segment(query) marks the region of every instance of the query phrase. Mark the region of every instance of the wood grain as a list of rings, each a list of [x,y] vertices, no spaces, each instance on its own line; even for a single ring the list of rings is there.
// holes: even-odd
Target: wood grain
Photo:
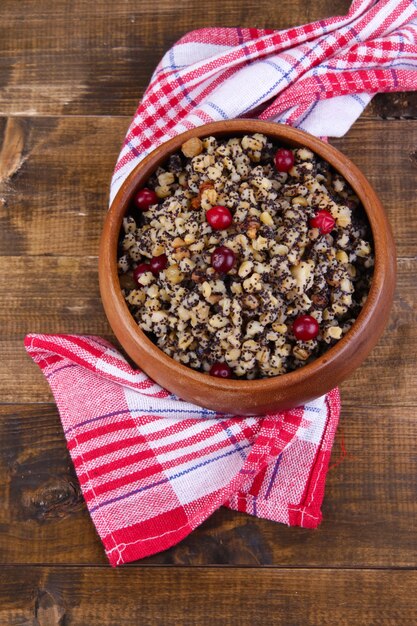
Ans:
[[[132,115],[155,67],[166,50],[186,32],[203,27],[216,26],[264,27],[281,29],[336,14],[345,14],[351,0],[317,0],[313,3],[307,3],[282,0],[278,4],[263,0],[254,3],[249,0],[231,0],[201,3],[193,1],[179,3],[172,0],[159,0],[157,4],[144,2],[126,2],[110,3],[106,0],[54,0],[53,5],[46,0],[34,2],[30,0],[2,0],[2,29],[5,35],[0,38],[0,53],[2,60],[3,86],[0,91],[0,113],[15,115]]]
[[[67,117],[20,120],[24,127],[24,162],[17,173],[4,185],[0,185],[0,255],[38,255],[81,256],[97,255],[99,238],[108,202],[108,192],[112,171],[124,136],[130,120],[126,118]],[[409,209],[416,190],[417,152],[417,121],[382,121],[359,120],[346,137],[331,141],[358,165],[373,185],[386,209],[393,226],[399,256],[414,256],[417,243],[417,212]],[[3,130],[8,127],[3,119]]]
[[[75,332],[81,334],[111,334],[110,328],[103,313],[98,286],[97,273],[97,257],[78,258],[68,257],[0,257],[1,266],[3,270],[0,274],[0,291],[7,307],[0,310],[0,335],[1,339],[20,338],[30,327],[31,332]]]
[[[359,120],[345,137],[331,140],[333,145],[346,154],[365,174],[377,192],[386,210],[392,225],[396,242],[398,256],[415,256],[417,231],[417,215],[415,211],[410,210],[414,196],[417,191],[417,126],[414,121],[405,121],[373,122],[366,120]],[[388,155],[393,155],[392,162]]]
[[[417,556],[415,539],[417,511],[417,488],[415,480],[417,461],[414,450],[417,433],[417,423],[412,412],[404,408],[359,408],[345,405],[332,458],[323,510],[325,522],[315,531],[287,527],[276,523],[221,509],[177,546],[145,560],[140,564],[191,565],[238,565],[288,567],[409,567],[415,564]],[[102,564],[106,562],[103,550],[87,512],[66,446],[58,414],[54,405],[36,404],[0,406],[0,473],[4,478],[0,491],[0,529],[0,560],[5,563],[43,563]],[[340,463],[344,446],[348,456]]]
[[[378,117],[384,119],[415,119],[417,116],[417,92],[395,92],[393,93],[377,94],[373,99],[363,114],[367,117]]]
[[[2,26],[6,35],[0,39],[0,52],[2,59],[3,86],[0,90],[0,114],[41,116],[48,115],[132,115],[149,81],[153,71],[165,51],[187,31],[210,26],[234,26],[282,29],[336,14],[346,14],[350,0],[316,0],[313,4],[284,0],[275,5],[267,0],[261,0],[255,4],[247,0],[226,0],[220,4],[215,2],[205,3],[203,12],[198,2],[183,3],[180,10],[173,0],[159,0],[157,10],[146,3],[123,2],[112,6],[105,0],[99,0],[92,4],[86,0],[56,0],[50,12],[47,0],[40,2],[2,0]],[[417,118],[417,99],[411,94],[378,95],[364,114],[370,117],[395,118]],[[67,17],[71,14],[77,17],[75,22]],[[20,28],[24,19],[25,28]],[[87,46],[88,54],[83,53]]]
[[[27,356],[23,347],[23,336],[29,332],[92,334],[99,334],[115,342],[103,311],[98,291],[97,258],[47,257],[0,257],[1,271],[0,276],[0,347],[2,355],[0,362],[0,402],[43,402],[53,398],[41,373]],[[342,386],[343,397],[351,405],[360,406],[364,404],[378,406],[397,405],[399,397],[402,406],[414,406],[417,390],[413,349],[417,347],[416,314],[414,304],[416,300],[417,285],[415,278],[417,271],[417,261],[412,259],[400,259],[398,266],[398,285],[392,313],[388,327],[371,354],[365,362]]]
[[[4,598],[0,611],[1,622],[8,626],[27,624],[78,626],[117,626],[121,624],[148,626],[221,626],[228,625],[259,626],[299,626],[304,623],[313,626],[371,626],[391,626],[395,624],[414,624],[417,618],[417,611],[412,591],[417,581],[417,574],[411,571],[321,570],[313,572],[307,570],[245,569],[172,569],[168,568],[105,570],[88,567],[82,568],[48,567],[24,569],[8,567],[0,573],[0,598]],[[47,607],[49,621],[42,623],[39,618],[44,619]]]
[[[5,186],[10,178],[12,178],[19,170],[24,160],[23,154],[24,142],[24,122],[18,118],[8,118],[5,125],[3,140],[0,155],[0,185]]]
[[[15,175],[8,179],[7,184],[0,185],[0,249],[2,254],[19,255],[70,255],[85,256],[98,254],[98,241],[108,202],[108,191],[112,172],[128,123],[128,119],[84,118],[44,118],[36,120],[25,119],[25,163]],[[3,144],[6,140],[7,122],[3,119]]]
[[[123,624],[147,626],[263,625],[387,626],[417,623],[416,594],[416,376],[416,275],[417,215],[415,210],[417,156],[417,93],[378,94],[346,137],[332,141],[361,167],[381,197],[393,224],[400,259],[398,290],[388,329],[369,359],[342,388],[343,410],[327,482],[323,524],[315,531],[292,528],[221,509],[175,548],[115,571],[108,568],[101,544],[88,515],[65,444],[59,417],[46,381],[24,352],[22,338],[29,331],[93,333],[112,339],[99,299],[96,269],[99,237],[106,208],[110,177],[130,120],[162,54],[186,31],[210,25],[284,28],[334,14],[345,14],[351,0],[281,1],[222,0],[147,3],[130,0],[111,4],[106,0],[2,0],[0,32],[0,282],[0,626],[119,626]]]

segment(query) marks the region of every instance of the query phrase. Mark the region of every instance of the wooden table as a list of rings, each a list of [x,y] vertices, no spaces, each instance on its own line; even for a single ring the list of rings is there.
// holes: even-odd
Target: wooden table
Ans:
[[[378,191],[393,224],[398,250],[398,288],[389,326],[368,360],[342,387],[343,410],[329,474],[322,526],[316,531],[292,528],[221,509],[176,548],[114,571],[109,566],[82,499],[51,393],[38,368],[26,357],[22,342],[27,331],[86,333],[113,338],[101,306],[97,282],[97,251],[112,169],[128,125],[152,71],[164,51],[187,30],[212,25],[283,28],[348,10],[349,0],[280,0],[227,0],[143,2],[128,0],[111,3],[106,0],[1,0],[0,181],[1,308],[0,529],[0,625],[66,626],[175,625],[271,624],[332,626],[417,624],[416,485],[416,378],[414,374],[417,339],[415,307],[417,262],[416,253],[417,99],[413,93],[377,97],[345,138],[333,142],[360,166]],[[345,447],[347,458],[338,463]]]

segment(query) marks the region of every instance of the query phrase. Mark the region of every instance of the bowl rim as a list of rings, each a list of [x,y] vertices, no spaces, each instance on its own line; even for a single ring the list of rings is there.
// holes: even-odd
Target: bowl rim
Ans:
[[[100,241],[99,264],[99,281],[103,305],[113,331],[129,355],[129,347],[120,339],[121,333],[115,331],[108,312],[112,300],[123,328],[123,336],[134,342],[139,343],[148,355],[160,361],[177,376],[182,374],[193,381],[220,393],[238,391],[250,385],[254,392],[276,391],[295,384],[300,384],[319,372],[325,364],[327,369],[347,353],[353,338],[361,334],[378,311],[378,306],[388,302],[383,297],[385,276],[393,276],[395,286],[395,251],[390,224],[378,197],[366,177],[352,161],[336,148],[306,132],[289,126],[255,119],[238,119],[210,123],[193,128],[175,136],[158,146],[139,162],[126,177],[111,204],[107,213]],[[307,147],[326,161],[345,178],[361,201],[372,232],[375,262],[371,285],[367,299],[351,328],[341,339],[313,361],[285,374],[258,379],[230,379],[215,377],[193,369],[175,360],[154,344],[140,328],[131,314],[121,291],[117,269],[117,243],[122,222],[132,196],[139,184],[143,184],[161,163],[172,154],[178,151],[183,142],[192,137],[243,135],[259,132],[289,147]],[[380,312],[384,319],[388,317],[392,296],[391,292],[387,309]],[[393,258],[383,252],[390,249],[394,251]],[[137,365],[146,372],[146,362]]]

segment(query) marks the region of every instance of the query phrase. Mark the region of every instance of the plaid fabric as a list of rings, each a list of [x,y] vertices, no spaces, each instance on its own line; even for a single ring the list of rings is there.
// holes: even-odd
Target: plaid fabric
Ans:
[[[181,540],[221,505],[287,524],[313,528],[320,523],[326,473],[341,406],[337,389],[299,409],[256,418],[223,415],[183,402],[155,384],[142,371],[132,370],[125,360],[111,345],[97,337],[30,335],[25,340],[27,350],[47,378],[56,399],[71,454],[88,507],[111,564],[118,565],[164,550]],[[242,116],[258,117],[291,124],[320,136],[343,136],[376,92],[415,89],[417,61],[417,0],[354,0],[347,16],[336,17],[283,31],[213,28],[190,32],[169,50],[157,68],[130,127],[112,178],[111,200],[135,165],[159,144],[178,133],[203,123]]]
[[[188,33],[166,53],[154,73],[129,129],[114,172],[110,196],[112,200],[126,177],[141,159],[161,143],[181,132],[209,122],[240,117],[258,117],[292,125],[319,136],[343,136],[377,92],[415,90],[417,85],[417,0],[354,0],[348,14],[281,31],[232,28],[207,28]]]
[[[102,540],[110,563],[115,566],[164,550],[181,540],[221,505],[240,511],[288,524],[312,528],[317,526],[322,518],[320,510],[331,449],[340,411],[339,392],[335,390],[304,407],[259,418],[224,415],[181,401],[154,383],[142,372],[131,368],[126,361],[110,344],[99,338],[62,335],[28,335],[25,340],[26,350],[42,370],[51,387],[58,407],[69,449],[91,517]]]

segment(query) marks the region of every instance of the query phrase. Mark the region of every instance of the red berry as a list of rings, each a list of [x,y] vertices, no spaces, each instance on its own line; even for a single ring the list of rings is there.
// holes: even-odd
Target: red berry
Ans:
[[[220,273],[227,273],[234,266],[236,259],[235,253],[229,248],[225,246],[220,246],[213,251],[211,255],[211,264],[214,269]]]
[[[148,188],[143,188],[138,191],[135,195],[133,201],[136,208],[143,212],[147,211],[149,208],[151,206],[158,203],[158,197],[154,191]]]
[[[318,335],[319,329],[319,325],[316,319],[309,315],[301,315],[293,322],[292,329],[295,336],[297,340],[307,341],[313,339]]]
[[[213,364],[210,370],[210,375],[223,378],[231,378],[232,373],[230,367],[225,363],[218,362]]]
[[[206,217],[207,221],[214,230],[223,230],[229,227],[232,222],[232,215],[229,209],[224,206],[219,205],[213,207],[206,212]]]
[[[156,275],[160,272],[164,270],[166,268],[168,261],[167,255],[163,253],[163,254],[160,255],[152,258],[150,262],[150,268],[153,274]]]
[[[142,263],[137,266],[133,272],[133,277],[135,281],[139,284],[138,280],[141,275],[147,272],[152,272],[151,265],[147,263]]]
[[[275,161],[276,169],[280,172],[288,172],[293,167],[294,163],[294,155],[292,151],[288,149],[281,148],[276,151],[275,157]]]
[[[325,210],[319,210],[315,217],[310,220],[310,226],[314,228],[318,228],[322,234],[326,234],[330,233],[333,229],[335,225],[335,220],[329,212]]]

